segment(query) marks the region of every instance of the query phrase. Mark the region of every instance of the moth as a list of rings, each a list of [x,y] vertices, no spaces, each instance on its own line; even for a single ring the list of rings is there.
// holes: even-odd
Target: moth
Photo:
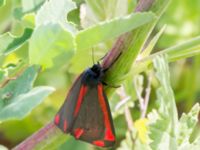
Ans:
[[[92,66],[92,67],[86,70],[82,73],[79,76],[75,81],[68,94],[64,103],[56,115],[54,119],[55,125],[59,127],[64,133],[68,133],[75,137],[75,139],[81,140],[92,144],[101,147],[110,147],[114,145],[116,137],[109,105],[108,100],[103,88],[104,87],[104,83],[102,79],[104,75],[105,71],[99,63]]]

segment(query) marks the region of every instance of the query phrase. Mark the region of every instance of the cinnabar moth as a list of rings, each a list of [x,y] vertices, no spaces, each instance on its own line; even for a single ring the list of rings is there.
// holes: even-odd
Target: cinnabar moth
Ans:
[[[69,133],[75,137],[76,139],[80,140],[102,147],[109,147],[114,145],[115,141],[115,132],[112,119],[110,110],[107,98],[103,89],[103,83],[102,79],[104,72],[100,64],[94,64],[92,67],[86,70],[77,78],[69,92],[65,101],[58,112],[55,117],[54,122],[64,133]]]

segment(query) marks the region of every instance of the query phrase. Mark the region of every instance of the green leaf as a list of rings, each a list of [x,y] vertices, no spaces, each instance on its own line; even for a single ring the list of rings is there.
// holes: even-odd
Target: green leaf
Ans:
[[[0,89],[0,108],[2,108],[4,104],[3,102],[4,100],[9,101],[13,98],[21,94],[28,92],[31,88],[36,77],[38,73],[39,69],[38,67],[31,66],[24,71],[22,75],[20,75],[17,79],[13,80],[10,81],[4,88]],[[4,97],[8,97],[5,95],[10,95],[10,97],[5,99]]]
[[[0,7],[4,6],[6,2],[6,0],[0,0]]]
[[[3,121],[13,119],[21,119],[23,118],[31,112],[33,108],[34,108],[42,102],[48,95],[54,91],[54,89],[50,87],[37,87],[35,88],[34,88],[28,92],[24,94],[20,94],[20,95],[12,99],[12,102],[8,104],[2,108],[1,107],[0,114],[0,120]]]
[[[106,1],[94,0],[86,0],[87,3],[90,8],[98,20],[106,20],[116,17],[122,16],[127,14],[128,10],[128,0],[110,0]]]
[[[25,26],[32,28],[35,28],[35,14],[31,13],[27,14],[25,14],[22,19],[23,22]]]
[[[70,32],[72,33],[76,32],[76,30],[73,25],[68,22],[67,21],[67,14],[72,10],[76,8],[76,7],[75,3],[70,0],[49,0],[51,1],[46,1],[45,3],[38,12],[36,18],[36,26],[37,26],[48,23],[58,23],[60,24],[66,29]]]
[[[157,69],[156,76],[159,80],[160,86],[157,90],[157,98],[159,103],[159,107],[158,111],[154,110],[148,115],[148,117],[150,121],[150,128],[149,126],[150,135],[149,135],[152,141],[151,146],[151,148],[157,150],[162,149],[163,145],[164,146],[166,150],[176,149],[181,150],[193,149],[197,150],[199,147],[196,141],[192,143],[191,144],[189,140],[191,136],[195,126],[198,121],[198,116],[200,109],[200,108],[199,104],[196,104],[188,114],[183,114],[178,123],[177,111],[174,98],[173,92],[170,86],[169,71],[167,63],[167,58],[165,57],[155,56],[157,57],[153,60],[156,71]]]
[[[87,29],[81,31],[77,34],[76,39],[77,47],[78,51],[80,49],[84,50],[93,46],[99,43],[118,36],[123,33],[130,31],[139,27],[151,21],[155,18],[155,15],[154,14],[149,12],[148,13],[144,12],[146,13],[134,13],[130,15],[113,19],[108,21],[102,22],[94,26]]]
[[[156,76],[160,84],[160,86],[157,90],[156,92],[157,96],[157,101],[159,104],[158,108],[159,107],[158,111],[154,110],[153,112],[148,115],[149,120],[151,121],[149,129],[150,129],[150,135],[149,135],[152,141],[150,145],[152,149],[157,150],[162,149],[164,145],[166,150],[177,149],[176,136],[178,120],[178,116],[175,101],[174,94],[171,87],[170,82],[170,78],[168,64],[166,57],[162,56],[157,56],[153,61],[154,65],[156,69]]]
[[[18,49],[31,37],[32,33],[33,30],[29,28],[26,28],[24,31],[23,35],[19,37],[15,37],[15,36],[9,33],[6,33],[0,36],[0,55],[2,54],[7,55],[17,50]]]
[[[24,15],[23,11],[21,7],[18,7],[13,10],[13,15],[16,19],[20,20],[23,16]]]
[[[183,113],[180,119],[180,121],[178,125],[178,130],[177,141],[179,145],[183,145],[188,142],[189,144],[190,135],[192,134],[193,130],[196,125],[198,121],[198,115],[200,111],[200,107],[198,103],[195,105],[194,105],[190,112],[187,114]]]
[[[200,55],[200,36],[199,36],[191,39],[182,43],[176,45],[160,51],[143,58],[142,59],[137,61],[133,67],[134,68],[133,70],[134,74],[137,74],[144,71],[149,65],[150,64],[151,64],[153,59],[157,56],[162,54],[167,56],[168,61],[173,62],[171,61],[175,61],[186,58],[198,55],[199,53]]]
[[[190,141],[182,143],[178,148],[178,150],[199,150],[200,148],[200,136],[192,143],[188,142]]]
[[[99,21],[91,10],[91,9],[88,5],[84,4],[82,4],[80,8],[80,19],[81,27],[84,29],[89,27],[93,25],[98,23]]]
[[[174,61],[179,60],[181,59],[190,57],[200,54],[200,36],[196,37],[195,37],[189,40],[182,43],[166,49],[162,51],[163,55],[165,53],[169,55],[169,61]]]
[[[26,1],[28,0],[22,0],[22,9],[24,14],[34,12],[36,12],[45,1],[46,0],[32,0]]]
[[[156,93],[157,93],[157,97],[159,104],[159,112],[162,113],[162,114],[170,117],[172,122],[171,121],[173,128],[175,134],[175,129],[177,125],[178,117],[175,100],[173,91],[170,84],[170,77],[168,63],[167,58],[163,56],[157,56],[153,61],[154,65],[156,69],[156,76],[159,81],[160,85],[160,89],[159,87]]]
[[[103,42],[109,39],[113,39],[121,34],[137,28],[149,22],[156,17],[153,13],[136,13],[123,17],[116,18],[108,21],[101,22],[98,24],[94,26],[88,28],[79,32],[76,37],[77,52],[75,56],[73,58],[71,62],[73,64],[73,68],[71,68],[72,73],[73,72],[79,72],[84,68],[86,68],[91,61],[91,59],[87,59],[90,53],[91,55],[91,51],[87,50],[96,44]],[[82,62],[81,64],[76,61],[78,60]]]
[[[87,3],[89,7],[92,11],[98,20],[103,20],[107,17],[105,17],[104,4],[105,2],[97,0],[86,0],[86,4]]]
[[[138,55],[142,50],[146,41],[156,24],[159,18],[167,7],[170,0],[164,0],[162,1],[154,1],[154,3],[150,9],[157,17],[155,18],[150,22],[142,26],[131,32],[126,36],[124,36],[122,37],[124,42],[123,47],[122,47],[118,49],[123,50],[123,53],[121,53],[120,58],[121,59],[117,59],[113,65],[111,65],[109,69],[106,73],[104,78],[106,82],[112,85],[120,84],[124,79],[127,75],[131,69],[133,63],[135,63],[135,61]],[[112,93],[113,90],[111,89],[106,93]]]
[[[15,8],[13,11],[13,15],[15,18],[20,20],[24,15],[31,13],[36,13],[41,6],[45,1],[46,0],[28,0],[30,1],[25,0],[21,0],[22,6],[20,7]]]
[[[153,110],[152,112],[148,114],[148,119],[150,120],[149,129],[149,136],[151,140],[150,147],[154,150],[159,150],[163,148],[164,145],[165,147],[166,150],[176,149],[176,143],[175,138],[171,136],[169,132],[170,132],[171,128],[171,124],[170,120],[168,116],[165,116],[161,114],[156,110]]]
[[[148,45],[141,54],[141,56],[142,58],[148,56],[149,56],[149,55],[154,48],[160,37],[164,31],[166,27],[167,26],[163,26],[161,30],[152,38]]]
[[[31,66],[24,71],[22,75],[21,75],[16,79],[9,82],[6,86],[1,89],[0,90],[0,121],[11,119],[20,119],[24,117],[35,107],[49,94],[53,91],[53,88],[47,87],[39,87],[32,89],[33,83],[38,73],[39,69],[38,67]]]
[[[185,58],[189,57],[194,56],[200,53],[200,36],[196,36],[198,37],[195,37],[189,40],[168,48],[153,54],[146,58],[143,59],[146,60],[147,62],[147,60],[155,58],[155,56],[162,54],[167,54],[168,56],[168,60],[170,61],[174,61]]]
[[[39,64],[46,68],[52,67],[54,62],[60,56],[65,56],[65,60],[58,60],[63,62],[63,64],[65,64],[69,61],[73,54],[74,47],[73,36],[69,32],[64,29],[58,24],[54,24],[50,23],[51,24],[42,25],[38,27],[34,30],[33,34],[30,40],[29,55],[30,63],[33,64]]]

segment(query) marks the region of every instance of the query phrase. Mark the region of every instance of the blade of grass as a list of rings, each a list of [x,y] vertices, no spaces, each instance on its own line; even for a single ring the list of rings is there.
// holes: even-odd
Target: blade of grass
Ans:
[[[195,37],[187,41],[171,47],[160,51],[148,56],[143,58],[140,60],[136,61],[136,62],[133,66],[132,71],[133,69],[135,74],[142,72],[151,64],[153,59],[157,56],[161,54],[163,54],[167,55],[167,58],[169,62],[171,62],[186,58],[194,56],[200,54],[200,36],[196,37]]]

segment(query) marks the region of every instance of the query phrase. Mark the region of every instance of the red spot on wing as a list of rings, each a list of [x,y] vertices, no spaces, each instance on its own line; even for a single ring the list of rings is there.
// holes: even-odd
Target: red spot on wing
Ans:
[[[102,84],[99,84],[98,87],[98,97],[102,112],[103,112],[104,120],[104,124],[106,129],[105,132],[104,140],[113,141],[115,140],[115,137],[112,131],[108,112],[106,105],[105,100],[103,93],[103,88]]]
[[[76,128],[78,129],[75,129],[74,134],[75,138],[77,139],[81,138],[80,137],[84,132],[84,130],[80,128]]]
[[[105,135],[104,140],[110,141],[114,141],[115,139],[115,137],[110,129],[107,128],[105,132]]]
[[[87,87],[83,85],[82,87],[81,85],[81,87],[78,98],[74,113],[74,116],[78,116],[77,115],[80,109],[81,103],[82,105],[83,98],[87,91]]]
[[[105,144],[104,141],[98,140],[94,141],[93,140],[92,144],[102,147],[106,145]]]
[[[67,130],[67,122],[68,121],[64,120],[63,129],[65,133]]]
[[[60,121],[60,115],[58,113],[55,117],[54,121],[56,125],[58,125]]]

